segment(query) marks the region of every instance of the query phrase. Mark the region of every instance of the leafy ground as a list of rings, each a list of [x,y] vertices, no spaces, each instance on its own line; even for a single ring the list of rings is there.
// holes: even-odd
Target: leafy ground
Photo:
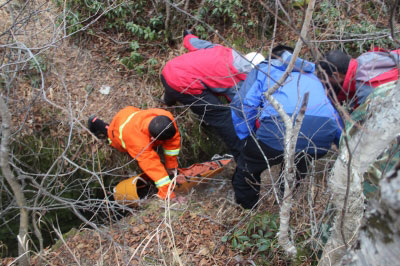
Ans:
[[[188,201],[182,204],[173,203],[169,206],[164,202],[154,198],[150,198],[142,202],[141,206],[134,209],[134,215],[130,215],[116,222],[110,217],[111,224],[106,224],[99,230],[95,230],[83,228],[74,229],[62,236],[53,247],[46,248],[41,256],[36,256],[31,260],[32,265],[39,265],[43,263],[50,265],[156,265],[164,264],[203,265],[229,265],[248,264],[252,261],[260,260],[257,256],[253,256],[248,252],[243,253],[232,247],[230,242],[222,242],[221,239],[227,234],[241,227],[256,213],[242,210],[233,203],[233,196],[229,181],[234,169],[234,163],[230,163],[223,172],[209,183],[200,186],[193,190],[188,195],[184,195]],[[263,203],[259,210],[277,213],[279,209],[271,198]],[[286,265],[278,249],[273,257],[274,264],[281,265]],[[3,259],[3,265],[9,265],[13,258]]]
[[[144,200],[141,205],[133,210],[134,214],[117,221],[110,215],[109,220],[98,230],[89,229],[83,225],[60,238],[54,247],[47,247],[42,255],[32,257],[32,265],[43,263],[51,265],[134,265],[143,264],[158,265],[162,264],[189,265],[245,265],[250,264],[283,265],[287,264],[281,251],[273,245],[268,251],[258,252],[255,245],[243,251],[233,248],[230,240],[223,243],[222,238],[242,228],[257,214],[264,213],[279,214],[279,208],[271,192],[271,177],[276,180],[279,169],[275,167],[263,176],[263,193],[265,197],[257,210],[252,212],[241,210],[234,202],[230,181],[235,166],[232,162],[223,173],[212,182],[192,191],[187,197],[187,203],[165,206],[165,203],[154,198]],[[116,112],[127,105],[132,105],[143,108],[156,107],[163,107],[158,100],[162,94],[162,87],[159,78],[159,72],[165,62],[183,52],[181,45],[169,49],[150,46],[143,56],[156,59],[158,63],[151,69],[147,69],[146,75],[140,75],[121,64],[118,56],[128,52],[126,41],[118,39],[118,35],[111,35],[100,31],[61,41],[39,56],[45,65],[43,69],[45,76],[45,97],[38,100],[29,114],[27,133],[40,129],[46,122],[51,124],[50,134],[57,136],[64,134],[65,127],[72,121],[77,123],[77,134],[91,141],[94,153],[100,149],[110,149],[90,135],[86,127],[87,118],[92,114],[97,114],[106,121],[110,121]],[[301,185],[295,196],[296,203],[293,210],[293,225],[296,229],[296,238],[308,237],[308,226],[312,215],[324,209],[328,200],[324,175],[318,180]],[[13,107],[23,109],[27,102],[25,99],[31,99],[40,95],[37,72],[31,69],[31,78],[19,80],[17,104]],[[295,40],[295,33],[285,30],[278,30],[279,34],[277,40]],[[314,250],[300,258],[297,264],[310,265],[315,257]],[[248,48],[257,47],[257,40],[248,39],[245,44]],[[45,40],[51,38],[51,32],[43,31],[41,37]],[[14,258],[2,259],[2,265],[8,265]],[[177,123],[188,121],[189,114],[185,114]],[[176,114],[180,114],[181,108],[169,108]],[[104,94],[100,91],[106,87],[110,88],[109,94]],[[24,117],[13,116],[15,124]],[[185,135],[188,141],[195,141],[191,136]],[[213,36],[213,42],[220,42],[217,36]],[[309,200],[311,196],[313,204],[310,211]],[[321,163],[321,169],[326,164]]]
[[[182,204],[173,203],[169,206],[164,202],[154,198],[143,200],[140,207],[133,207],[133,213],[118,221],[114,220],[112,214],[109,218],[110,223],[106,223],[97,230],[89,229],[83,225],[59,237],[56,245],[46,248],[41,256],[34,256],[31,261],[32,265],[40,265],[44,263],[48,265],[206,265],[247,265],[251,264],[264,265],[289,265],[283,254],[276,245],[264,252],[257,252],[256,244],[243,251],[234,248],[231,241],[221,241],[225,236],[229,236],[243,228],[259,214],[267,213],[278,214],[280,209],[270,191],[271,183],[267,174],[263,174],[263,193],[265,197],[258,209],[251,212],[241,209],[234,202],[230,181],[235,165],[232,161],[223,172],[209,183],[199,186],[186,195],[187,202]],[[305,232],[308,221],[307,208],[308,184],[301,185],[295,197],[296,204],[293,213],[298,214],[293,219],[293,225],[299,229],[296,237],[300,237]],[[318,198],[315,209],[323,209],[326,203],[326,195],[322,194],[325,189],[316,184],[311,187],[314,197]],[[313,253],[307,252],[297,260],[297,265],[313,265]],[[13,258],[3,260],[3,265],[9,265]],[[279,168],[274,166],[271,171],[276,174]],[[275,235],[270,235],[272,242]]]
[[[227,199],[229,192],[226,185],[222,183],[223,189],[213,192],[204,188],[194,192],[188,196],[189,202],[185,204],[172,204],[168,209],[163,202],[153,198],[148,200],[141,208],[136,210],[136,215],[130,216],[117,222],[106,228],[103,235],[93,230],[82,230],[77,234],[73,234],[62,243],[47,252],[46,257],[55,265],[68,265],[73,264],[77,261],[85,265],[93,265],[102,261],[105,265],[115,265],[160,264],[173,262],[188,265],[233,265],[245,258],[238,253],[230,249],[230,244],[221,243],[221,239],[228,229],[243,217],[244,213],[231,205]]]

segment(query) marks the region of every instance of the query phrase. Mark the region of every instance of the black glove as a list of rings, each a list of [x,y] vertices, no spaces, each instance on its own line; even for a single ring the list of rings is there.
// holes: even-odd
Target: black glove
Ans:
[[[89,117],[88,122],[88,127],[91,132],[97,137],[100,139],[106,139],[108,135],[107,130],[108,132],[108,127],[109,125],[102,120],[97,118],[95,115],[93,115]]]
[[[192,34],[190,30],[185,29],[183,33],[183,37],[187,36],[188,35]]]

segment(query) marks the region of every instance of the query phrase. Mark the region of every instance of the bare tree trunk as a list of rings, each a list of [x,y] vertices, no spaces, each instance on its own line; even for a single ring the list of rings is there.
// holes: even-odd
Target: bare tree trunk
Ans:
[[[332,193],[332,200],[337,210],[342,210],[342,214],[338,211],[334,221],[332,233],[325,247],[320,263],[320,265],[338,265],[346,252],[346,248],[354,244],[357,239],[364,211],[363,179],[363,175],[368,168],[400,132],[400,124],[398,120],[398,115],[400,112],[400,84],[398,84],[382,97],[377,96],[371,100],[368,113],[368,119],[360,130],[354,134],[348,143],[349,149],[343,148],[335,164],[329,182],[329,186]],[[352,159],[349,166],[349,160],[350,156]],[[347,194],[346,191],[347,186],[349,188]]]
[[[278,242],[284,249],[288,255],[293,256],[297,254],[296,248],[290,238],[289,231],[290,213],[292,206],[292,197],[295,184],[296,167],[294,163],[296,145],[301,126],[305,113],[308,102],[309,95],[308,91],[304,96],[300,111],[296,119],[296,123],[294,124],[292,119],[285,114],[287,116],[281,116],[285,123],[285,152],[284,156],[285,164],[283,175],[285,186],[284,196],[280,210],[280,222]]]
[[[377,201],[369,202],[363,229],[360,231],[360,243],[359,247],[346,256],[342,262],[343,265],[391,265],[396,262],[400,262],[400,221],[399,217],[400,209],[400,198],[399,194],[400,188],[400,164],[398,164],[395,170],[383,179],[380,182],[381,198]]]
[[[294,163],[295,149],[298,135],[305,112],[308,101],[308,94],[305,95],[295,126],[293,122],[294,121],[295,115],[291,118],[286,114],[281,105],[274,99],[272,95],[284,82],[293,69],[295,61],[297,58],[303,44],[306,39],[315,4],[315,0],[311,0],[308,6],[300,35],[295,47],[291,61],[290,61],[286,70],[278,82],[265,93],[265,97],[269,101],[285,123],[285,150],[284,159],[285,167],[283,172],[283,176],[285,184],[284,198],[280,208],[280,214],[279,243],[289,256],[295,256],[297,252],[296,248],[290,238],[289,229],[290,213],[292,205],[292,190],[294,186],[295,174],[295,167]]]
[[[19,261],[19,265],[29,265],[28,232],[29,218],[29,214],[26,208],[27,204],[23,192],[22,187],[16,179],[9,165],[9,150],[10,128],[10,123],[11,119],[9,111],[7,106],[4,101],[2,97],[0,97],[0,110],[2,121],[2,134],[0,150],[0,165],[2,172],[4,176],[11,188],[15,197],[15,199],[20,210],[20,222],[18,238],[18,250],[20,258]]]

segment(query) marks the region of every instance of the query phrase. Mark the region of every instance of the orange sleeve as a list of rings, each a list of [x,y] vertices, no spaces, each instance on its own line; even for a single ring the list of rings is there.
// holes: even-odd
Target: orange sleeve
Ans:
[[[156,152],[150,148],[150,150],[146,149],[141,153],[132,152],[132,149],[127,148],[128,153],[134,158],[138,161],[139,166],[144,172],[147,176],[153,180],[158,190],[157,195],[162,199],[167,199],[168,195],[169,186],[172,184],[168,174],[163,164],[161,163],[160,158]],[[177,197],[171,188],[169,196],[171,199]],[[132,156],[136,154],[136,157]]]
[[[135,148],[127,147],[127,150],[131,157],[137,160],[139,167],[143,170],[145,174],[155,182],[169,175],[168,174],[164,166],[161,162],[159,155],[150,147],[145,149],[141,151],[137,151]]]
[[[180,142],[180,136],[179,131],[175,123],[176,132],[177,132],[173,138],[165,141],[164,140],[162,144],[164,151],[165,159],[165,163],[167,168],[177,168],[178,166],[177,156],[179,155],[181,143]]]

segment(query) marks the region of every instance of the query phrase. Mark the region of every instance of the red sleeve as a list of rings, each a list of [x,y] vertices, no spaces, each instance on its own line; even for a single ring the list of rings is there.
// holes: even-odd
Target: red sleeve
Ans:
[[[190,43],[190,41],[191,39],[196,38],[198,39],[198,37],[192,34],[189,34],[185,36],[183,42],[184,47],[190,51],[195,51],[199,49],[195,47]]]
[[[369,52],[389,52],[385,49],[380,47],[374,47],[374,48],[368,51]]]
[[[355,77],[358,65],[358,63],[356,59],[351,59],[348,68],[343,84],[342,88],[344,89],[339,92],[337,97],[339,101],[348,101],[354,97],[356,90],[356,82]]]

